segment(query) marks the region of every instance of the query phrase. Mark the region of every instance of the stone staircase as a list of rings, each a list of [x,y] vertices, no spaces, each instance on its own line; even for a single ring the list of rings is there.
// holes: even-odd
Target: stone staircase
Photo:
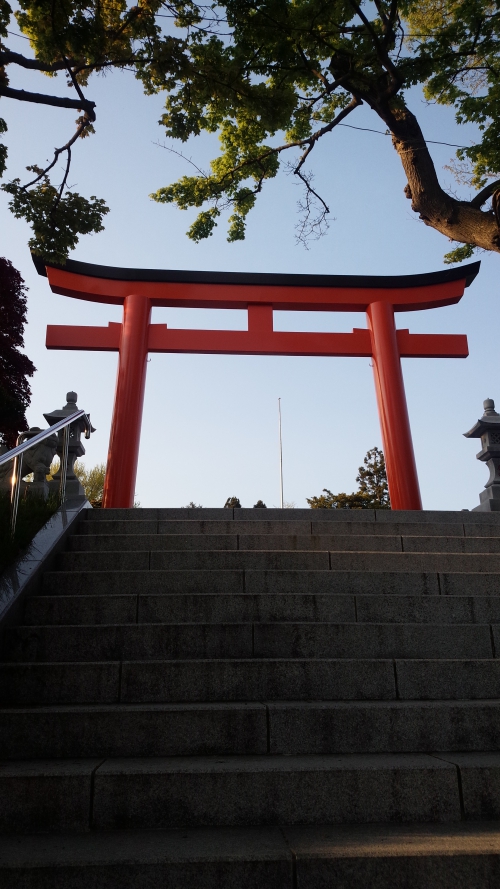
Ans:
[[[41,593],[27,601],[23,625],[5,630],[0,677],[0,889],[354,889],[482,889],[500,886],[500,653],[500,515],[457,512],[133,509],[86,512],[54,570],[45,574]]]

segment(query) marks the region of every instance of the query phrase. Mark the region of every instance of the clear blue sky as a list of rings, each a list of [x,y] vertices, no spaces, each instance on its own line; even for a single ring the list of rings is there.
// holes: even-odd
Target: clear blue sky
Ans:
[[[114,74],[92,80],[86,94],[97,102],[97,134],[76,146],[69,184],[83,194],[104,197],[111,208],[103,234],[83,238],[71,258],[89,262],[131,267],[345,274],[409,274],[439,270],[450,245],[443,236],[419,222],[404,195],[405,177],[389,137],[343,128],[323,140],[314,153],[315,184],[331,207],[332,222],[326,236],[306,249],[295,244],[296,204],[301,192],[285,174],[269,183],[250,218],[246,242],[228,245],[223,220],[211,239],[197,246],[184,235],[195,214],[152,203],[149,193],[190,171],[185,161],[155,145],[164,139],[157,122],[162,112],[162,96],[144,98],[139,85],[130,74]],[[192,500],[205,506],[222,506],[229,495],[239,496],[244,506],[252,506],[260,497],[270,506],[279,504],[277,398],[283,399],[284,499],[306,507],[305,499],[327,487],[334,491],[353,491],[358,467],[368,449],[381,443],[370,360],[364,359],[166,355],[150,356],[136,496],[143,506],[182,506]],[[483,253],[480,274],[457,307],[398,315],[398,325],[414,332],[467,333],[471,355],[465,360],[404,359],[403,369],[424,507],[430,509],[472,509],[487,478],[487,470],[475,460],[477,444],[462,437],[481,414],[484,397],[500,398],[498,374],[498,256]],[[26,351],[37,367],[28,419],[31,425],[43,425],[42,413],[63,405],[68,388],[78,391],[79,405],[90,412],[97,431],[87,445],[87,466],[106,460],[117,363],[116,354],[47,351],[44,345],[46,323],[99,324],[120,320],[121,309],[52,295],[47,280],[36,275],[27,247],[29,228],[9,214],[6,195],[0,192],[1,252],[20,270],[30,289]],[[7,178],[24,177],[27,164],[42,162],[72,134],[74,112],[25,105],[3,98],[0,109],[8,124],[9,163]],[[451,110],[426,105],[416,90],[409,99],[428,138],[468,145],[474,138],[473,128],[455,126]],[[241,328],[246,325],[243,312],[156,309],[153,318],[178,327]],[[281,313],[274,323],[283,329],[344,331],[366,324],[362,314]],[[202,136],[182,149],[202,167],[217,153],[217,138]],[[443,182],[455,191],[459,189],[444,167],[455,153],[452,148],[436,145],[431,148]],[[375,115],[363,107],[353,124],[384,129]],[[46,92],[65,92],[64,77],[43,81]],[[17,72],[11,86],[34,88],[29,72]],[[13,37],[9,42],[15,50],[25,49],[25,41]]]

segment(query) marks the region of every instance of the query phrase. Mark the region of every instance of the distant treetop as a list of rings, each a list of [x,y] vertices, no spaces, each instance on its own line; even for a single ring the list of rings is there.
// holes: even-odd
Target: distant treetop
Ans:
[[[344,509],[391,509],[385,465],[385,459],[382,451],[375,447],[368,451],[364,459],[364,465],[359,468],[356,480],[359,485],[358,491],[351,494],[342,493],[334,494],[328,489],[323,488],[323,494],[306,499],[311,508]]]

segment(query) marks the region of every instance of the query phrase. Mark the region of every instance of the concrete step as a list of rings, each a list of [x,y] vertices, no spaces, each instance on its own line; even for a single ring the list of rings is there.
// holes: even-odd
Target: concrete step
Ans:
[[[408,821],[459,822],[461,815],[457,766],[435,756],[398,754],[352,755],[176,757],[68,760],[6,761],[0,772],[0,828],[4,833],[99,830],[209,826],[234,826]]]
[[[357,594],[362,595],[387,595],[500,596],[500,572],[466,572],[338,571],[264,571],[246,570],[223,570],[117,571],[69,571],[45,572],[41,592],[60,596],[71,595],[112,595],[145,593],[152,594],[226,594],[277,595],[293,593],[335,595]]]
[[[191,702],[281,700],[357,700],[396,699],[396,687],[393,660],[318,660],[268,659],[214,660],[149,661],[48,663],[20,663],[0,664],[0,703],[4,705],[51,704],[137,702]],[[500,661],[476,662],[492,664],[491,673],[495,678],[499,673],[494,668]],[[419,676],[418,672],[409,681],[418,686]]]
[[[108,760],[95,772],[93,826],[97,828],[144,827],[281,824],[358,821],[425,820],[430,817],[435,821],[458,820],[460,816],[456,767],[429,756],[328,756],[172,758],[141,760]]]
[[[294,889],[294,867],[292,853],[280,828],[231,828],[160,831],[95,831],[79,835],[57,834],[52,836],[22,835],[0,837],[0,887],[8,889],[122,889],[221,889]]]
[[[214,551],[236,550],[257,552],[276,551],[354,551],[403,552],[403,540],[414,538],[402,538],[398,535],[306,535],[285,533],[260,535],[252,534],[141,534],[97,534],[73,535],[68,542],[68,550],[75,552],[110,552],[126,550],[175,551]],[[456,548],[449,550],[455,552],[500,552],[500,538],[456,538],[451,539]],[[415,539],[423,542],[421,550],[411,550],[412,543],[408,543],[408,551],[428,551],[424,543],[430,540],[435,547],[441,538],[420,537]],[[443,547],[450,542],[450,538],[444,538]]]
[[[138,596],[133,594],[123,595],[51,596],[33,596],[26,601],[23,618],[24,625],[61,624],[91,624],[132,623],[137,622]]]
[[[266,754],[268,750],[268,732],[266,708],[263,703],[159,704],[137,705],[116,704],[68,705],[27,708],[0,709],[0,755],[3,760],[69,759],[91,757],[155,756],[194,755],[223,755]]]
[[[24,625],[59,624],[100,624],[119,623],[214,622],[223,621],[240,622],[268,620],[326,620],[331,622],[356,621],[355,600],[353,596],[319,596],[298,594],[282,595],[242,595],[212,594],[184,595],[164,593],[155,595],[145,595],[52,596],[48,595],[33,597],[25,604]],[[457,609],[466,620],[472,609]],[[500,616],[500,597],[497,610],[492,606],[491,613]],[[489,613],[486,607],[480,612]]]
[[[56,566],[59,570],[81,571],[124,570],[128,571],[180,569],[189,570],[226,570],[248,568],[272,570],[292,569],[321,570],[328,571],[330,567],[329,552],[290,552],[186,551],[157,551],[115,550],[108,552],[64,552],[57,557]],[[468,558],[495,559],[495,556],[469,556]],[[384,558],[390,558],[392,554],[384,554]],[[353,558],[359,558],[357,552]]]
[[[380,701],[375,701],[265,702],[77,705],[0,709],[0,755],[5,759],[164,756],[271,754],[282,756],[314,754],[421,753],[442,749],[475,752],[500,750],[500,701]]]
[[[132,520],[109,519],[105,516],[99,520],[94,519],[92,513],[88,519],[81,521],[78,527],[78,533],[82,535],[109,534],[126,535],[161,534],[186,535],[233,535],[237,533],[243,535],[282,535],[368,535],[372,536],[399,535],[414,536],[469,537],[500,536],[500,522],[487,524],[475,523],[470,519],[466,522],[435,522],[397,521],[387,522],[342,520],[335,522],[315,519],[313,512],[310,520],[281,521],[277,520],[262,520],[258,522],[243,520],[235,521],[203,520]]]
[[[358,594],[388,594],[438,595],[444,586],[448,595],[500,595],[500,573],[468,574],[439,575],[435,572],[391,572],[275,570],[268,571],[248,570],[222,570],[123,571],[119,570],[87,571],[49,571],[44,574],[42,589],[43,594],[62,596],[71,595],[112,595],[145,593],[152,594],[224,594],[232,596],[245,594],[258,595],[279,595],[292,593],[333,595]]]
[[[500,883],[500,822],[491,821],[484,823],[328,825],[250,828],[192,828],[181,830],[95,831],[79,835],[57,834],[52,836],[18,835],[0,838],[0,885],[13,889],[89,889],[89,875],[93,889],[210,889],[322,889],[329,886],[338,889],[459,889],[495,889]]]
[[[281,701],[394,700],[458,700],[497,699],[500,679],[500,660],[449,660],[411,659],[405,660],[371,659],[319,660],[263,659],[259,660],[242,660],[123,662],[122,669],[120,700],[132,702],[158,701],[231,701],[244,700]]]
[[[254,623],[254,656],[268,657],[356,657],[362,653],[364,657],[423,658],[494,658],[493,643],[497,630],[493,626],[493,636],[488,625],[398,624],[353,624],[289,623]]]
[[[181,520],[210,521],[248,521],[255,522],[266,521],[294,522],[301,521],[325,521],[342,524],[346,522],[353,523],[393,524],[397,523],[440,524],[444,523],[459,524],[468,523],[490,525],[500,527],[500,519],[496,513],[478,513],[465,510],[459,511],[433,510],[414,511],[368,510],[341,510],[323,509],[313,510],[309,508],[289,509],[269,508],[265,510],[246,508],[227,509],[223,508],[158,508],[122,509],[95,510],[88,516],[83,517],[84,520],[99,521],[119,520],[124,521],[152,520],[163,521]]]
[[[271,551],[300,551],[424,553],[500,553],[500,537],[464,537],[391,535],[295,534],[207,534],[97,534],[72,535],[68,542],[68,550],[74,552],[113,552],[127,550],[159,552],[172,551],[220,551],[231,550],[266,552]]]
[[[229,621],[233,622],[306,621],[392,623],[500,623],[500,596],[438,596],[336,595],[291,593],[278,595],[198,594],[181,595],[166,593],[150,595],[146,593],[136,595],[34,596],[27,601],[23,621],[25,625],[59,624],[64,625],[125,623],[210,622]]]
[[[247,658],[253,656],[253,624],[187,624],[166,624],[71,626],[12,627],[6,629],[3,654],[4,660],[21,661],[90,661],[136,659],[218,658],[222,657]]]
[[[500,660],[364,659],[262,659],[239,660],[201,660],[157,661],[22,663],[0,664],[0,705],[101,704],[124,702],[134,703],[219,702],[227,701],[376,700],[497,700],[500,680]]]
[[[79,704],[203,702],[333,700],[444,700],[497,700],[500,680],[500,660],[488,659],[324,659],[260,659],[97,662],[14,663],[0,664],[0,706]]]
[[[115,550],[107,552],[64,552],[57,557],[56,568],[65,571],[97,571],[110,570],[133,571],[156,570],[233,570],[237,569],[272,570],[310,570],[409,572],[500,572],[500,554],[374,552],[294,551],[259,552],[255,551],[139,551]]]
[[[305,623],[277,622],[246,624],[152,624],[73,626],[22,626],[6,628],[3,659],[7,661],[80,661],[209,658],[348,658],[360,656],[371,658],[495,658],[494,646],[500,650],[500,627],[496,625],[476,624],[407,624]]]

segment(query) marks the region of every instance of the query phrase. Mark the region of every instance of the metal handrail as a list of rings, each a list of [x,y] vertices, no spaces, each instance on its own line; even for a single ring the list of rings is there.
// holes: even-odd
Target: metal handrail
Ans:
[[[79,410],[23,442],[20,441],[30,432],[21,433],[18,437],[18,445],[4,454],[0,455],[0,467],[10,460],[14,461],[11,483],[11,534],[14,536],[17,519],[22,470],[23,454],[35,445],[63,429],[63,441],[61,461],[61,477],[59,493],[59,499],[61,503],[65,500],[70,425],[80,418],[84,417],[86,421],[85,439],[89,439],[92,429],[89,416],[83,410]]]
[[[84,410],[78,410],[77,412],[59,421],[49,428],[38,433],[27,441],[18,445],[4,454],[0,455],[0,466],[32,447],[35,444],[49,437],[81,417],[85,416],[87,423],[87,429],[85,433],[85,438],[89,440],[91,426],[89,417]],[[27,433],[21,433],[21,437]]]

